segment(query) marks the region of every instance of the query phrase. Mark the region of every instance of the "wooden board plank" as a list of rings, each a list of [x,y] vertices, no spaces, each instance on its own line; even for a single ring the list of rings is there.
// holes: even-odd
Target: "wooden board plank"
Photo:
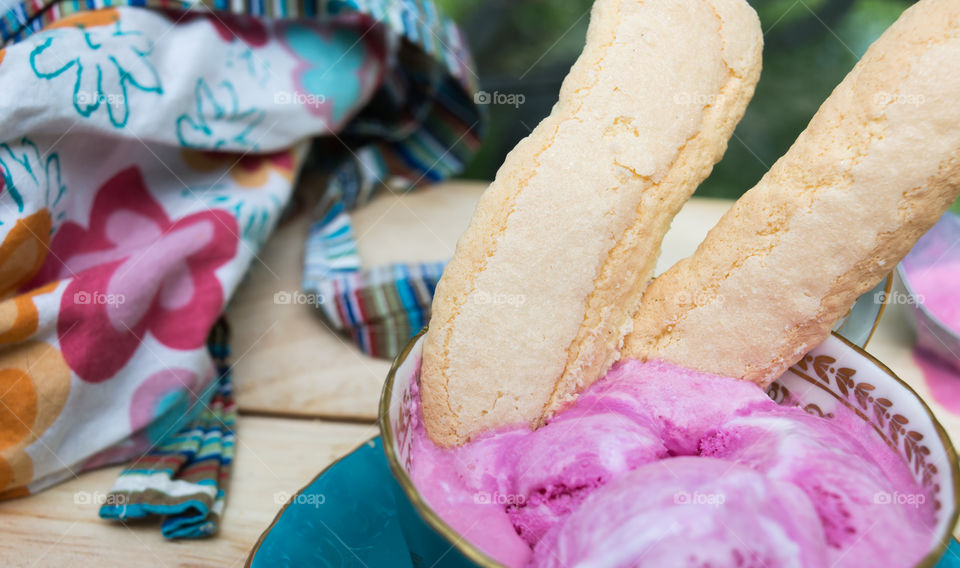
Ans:
[[[121,468],[111,467],[82,474],[75,479],[28,498],[0,503],[0,567],[35,566],[90,566],[227,567],[242,566],[250,549],[282,505],[280,493],[290,494],[306,484],[323,468],[378,433],[374,426],[316,421],[250,417],[241,417],[238,423],[238,446],[226,511],[220,533],[212,539],[168,542],[161,535],[158,521],[144,521],[124,525],[98,518],[96,500],[102,500]]]

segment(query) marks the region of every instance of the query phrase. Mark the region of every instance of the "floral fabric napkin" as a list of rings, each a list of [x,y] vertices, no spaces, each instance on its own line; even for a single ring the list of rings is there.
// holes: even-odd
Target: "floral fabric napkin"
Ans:
[[[476,143],[480,117],[472,101],[473,79],[460,33],[427,2],[394,0],[211,1],[93,0],[84,3],[29,1],[16,4],[0,17],[0,216],[0,499],[24,496],[103,464],[136,460],[118,481],[101,514],[111,518],[166,514],[166,536],[200,536],[214,532],[232,455],[234,410],[222,337],[207,341],[225,306],[285,208],[312,141],[321,139],[334,173],[323,203],[343,213],[385,187],[401,191],[456,173]],[[309,281],[323,287],[327,275],[308,269]]]

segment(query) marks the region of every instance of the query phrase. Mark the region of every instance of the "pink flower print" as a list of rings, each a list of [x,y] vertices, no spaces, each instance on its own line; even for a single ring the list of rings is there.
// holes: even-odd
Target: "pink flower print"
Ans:
[[[192,410],[196,411],[195,405],[199,397],[215,377],[211,370],[202,378],[193,370],[181,368],[168,368],[155,373],[143,381],[133,395],[130,410],[130,428],[135,434],[144,436],[152,443],[158,443],[184,426],[183,420]]]
[[[148,332],[160,342],[173,349],[190,350],[203,346],[208,332],[223,308],[224,292],[215,271],[235,256],[239,229],[233,216],[222,210],[210,210],[171,220],[149,192],[137,168],[132,167],[118,173],[99,189],[94,200],[88,230],[73,221],[65,223],[56,234],[51,245],[51,254],[37,278],[40,282],[72,278],[62,297],[57,327],[61,349],[68,364],[80,378],[89,382],[101,382],[113,376],[129,361]]]

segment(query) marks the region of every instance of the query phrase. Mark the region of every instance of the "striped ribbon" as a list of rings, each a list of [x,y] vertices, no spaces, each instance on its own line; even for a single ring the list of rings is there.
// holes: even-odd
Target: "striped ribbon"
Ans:
[[[217,367],[217,377],[213,384],[213,395],[208,402],[199,396],[197,417],[174,436],[166,437],[162,443],[137,460],[119,475],[100,510],[100,517],[107,519],[124,520],[163,516],[162,533],[166,538],[193,538],[209,536],[217,531],[225,500],[225,491],[234,455],[234,426],[237,414],[228,362],[228,327],[223,319],[213,329],[208,340],[208,348]]]
[[[429,320],[431,300],[445,263],[396,264],[365,269],[358,254],[350,213],[383,192],[400,193],[446,179],[462,170],[479,143],[484,116],[473,100],[475,85],[467,62],[469,56],[455,27],[430,9],[425,11],[433,23],[426,35],[418,22],[403,20],[395,30],[409,41],[398,57],[405,64],[394,67],[377,98],[376,114],[361,113],[345,130],[343,139],[376,139],[373,143],[350,150],[348,159],[333,171],[327,191],[316,212],[304,253],[303,290],[316,296],[319,313],[331,328],[347,334],[365,354],[391,359]],[[440,59],[417,56],[416,45],[428,53],[436,53],[436,37],[446,37],[441,44],[451,48]],[[395,110],[391,113],[383,112],[384,107]]]

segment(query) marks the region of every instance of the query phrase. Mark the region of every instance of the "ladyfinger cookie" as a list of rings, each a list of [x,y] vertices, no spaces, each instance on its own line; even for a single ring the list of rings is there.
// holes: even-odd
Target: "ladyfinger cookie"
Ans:
[[[634,317],[634,328],[625,341],[623,357],[664,360],[690,368],[768,384],[826,337],[859,296],[877,284],[951,205],[960,190],[960,20],[960,3],[955,0],[923,0],[908,10],[869,50],[822,106],[796,142],[751,191],[743,195],[710,232],[693,256],[680,262],[650,284]]]
[[[509,154],[491,186],[487,189],[436,290],[429,330],[425,338],[421,383],[422,408],[428,434],[439,446],[457,445],[490,428],[527,421],[533,426],[574,394],[600,377],[615,359],[630,320],[630,307],[637,304],[652,271],[662,238],[677,211],[724,153],[728,139],[744,111],[760,73],[762,37],[756,13],[742,0],[597,0],[593,7],[585,49],[566,78],[552,113]]]

